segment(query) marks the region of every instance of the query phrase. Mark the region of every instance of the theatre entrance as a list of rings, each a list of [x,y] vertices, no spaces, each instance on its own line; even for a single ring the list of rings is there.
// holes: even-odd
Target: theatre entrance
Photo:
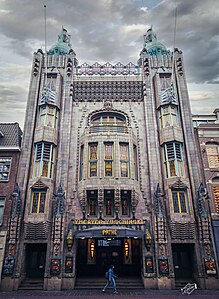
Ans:
[[[174,267],[175,279],[178,280],[192,279],[194,271],[193,267],[194,263],[194,244],[172,244],[172,248],[173,258]]]
[[[26,247],[26,276],[29,278],[43,278],[44,276],[45,268],[46,254],[47,244],[41,244],[43,243],[39,244],[27,244]]]
[[[140,276],[141,272],[141,258],[142,254],[141,249],[141,239],[129,238],[130,239],[119,238],[115,238],[103,239],[98,238],[94,239],[78,239],[77,252],[77,277],[85,277],[92,276],[103,277],[105,273],[110,265],[114,265],[116,275],[121,276]]]

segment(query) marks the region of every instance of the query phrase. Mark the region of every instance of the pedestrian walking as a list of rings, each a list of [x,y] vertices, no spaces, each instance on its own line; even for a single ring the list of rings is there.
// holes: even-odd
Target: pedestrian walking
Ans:
[[[115,276],[113,269],[114,271],[114,265],[111,265],[109,268],[109,269],[106,273],[107,282],[102,291],[104,294],[106,291],[106,290],[110,284],[111,282],[113,287],[114,292],[112,293],[117,294],[118,294],[116,287],[116,283],[115,278],[116,280],[117,276]]]

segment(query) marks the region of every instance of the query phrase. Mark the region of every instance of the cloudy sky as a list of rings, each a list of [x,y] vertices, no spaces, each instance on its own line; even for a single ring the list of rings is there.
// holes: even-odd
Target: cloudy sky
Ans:
[[[183,51],[191,105],[193,113],[212,113],[215,108],[219,108],[219,0],[213,0],[85,0],[0,0],[0,122],[19,122],[22,129],[23,127],[28,91],[33,52],[40,48],[44,50],[44,4],[47,4],[47,41],[48,49],[56,42],[62,26],[66,28],[71,35],[72,46],[75,51],[80,64],[86,62],[90,64],[106,62],[116,63],[121,62],[126,64],[130,62],[136,63],[143,45],[143,35],[152,24],[159,41],[163,43],[168,49],[173,50],[174,15],[175,7],[177,5],[177,25],[176,46]]]

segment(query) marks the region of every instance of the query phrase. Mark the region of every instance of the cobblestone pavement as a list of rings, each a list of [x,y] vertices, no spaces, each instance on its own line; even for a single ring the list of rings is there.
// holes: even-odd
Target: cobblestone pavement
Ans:
[[[189,299],[219,299],[219,290],[196,290],[190,295],[182,295],[180,291],[181,290],[124,290],[118,291],[118,294],[114,294],[110,288],[106,293],[102,293],[101,290],[81,290],[59,291],[24,291],[4,292],[0,292],[0,298],[11,299],[28,299],[26,298],[35,299],[41,299],[45,298],[46,299],[51,298],[55,299],[74,298],[82,299],[83,298],[93,299],[97,298],[110,299],[118,298],[119,299],[143,299],[147,298],[158,299],[162,298],[179,299],[185,299],[185,297],[189,296]]]

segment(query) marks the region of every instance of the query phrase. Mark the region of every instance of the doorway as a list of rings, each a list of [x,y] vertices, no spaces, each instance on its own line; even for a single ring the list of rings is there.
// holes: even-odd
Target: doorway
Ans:
[[[177,280],[192,279],[194,271],[193,267],[194,263],[194,244],[172,244],[172,249],[173,259],[175,278]]]
[[[95,244],[95,263],[89,265],[87,261],[88,251],[88,239],[79,239],[77,249],[77,261],[76,259],[77,273],[78,277],[93,276],[99,277],[103,277],[104,274],[112,263],[115,267],[115,274],[121,277],[128,276],[132,277],[141,275],[141,260],[142,256],[141,249],[141,239],[131,239],[131,261],[129,264],[125,264],[124,259],[124,238],[113,238],[110,240],[97,238],[93,239]]]
[[[41,244],[27,244],[26,247],[26,276],[29,278],[42,278],[44,277],[45,267],[46,256],[47,244],[39,243]]]

